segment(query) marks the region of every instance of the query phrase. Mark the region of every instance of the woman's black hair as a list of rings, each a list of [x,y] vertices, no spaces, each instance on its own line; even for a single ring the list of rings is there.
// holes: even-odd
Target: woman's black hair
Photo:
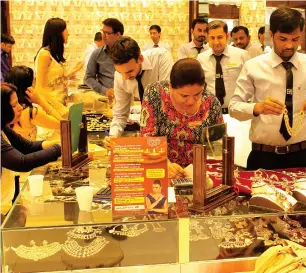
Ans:
[[[196,60],[191,58],[186,58],[184,59],[178,60],[173,66],[170,75],[170,81],[172,88],[176,89],[184,86],[189,85],[197,84],[201,86],[205,84],[205,81],[204,72],[199,61]]]
[[[59,18],[51,18],[46,22],[43,35],[42,47],[48,47],[50,51],[52,57],[58,62],[64,63],[66,60],[63,55],[64,55],[64,40],[62,34],[63,32],[66,28],[66,23],[63,19]],[[35,57],[34,61],[37,58]]]
[[[32,120],[33,116],[33,105],[27,100],[27,96],[25,92],[28,88],[32,86],[34,75],[34,73],[32,69],[28,67],[24,66],[13,66],[8,72],[5,77],[5,82],[10,83],[16,86],[17,90],[17,94],[18,100],[21,105],[25,105],[29,107],[30,107],[30,117]]]
[[[12,93],[13,94],[17,90],[15,86],[11,84],[5,82],[1,82],[1,130],[14,119],[14,112],[12,107],[10,103]]]

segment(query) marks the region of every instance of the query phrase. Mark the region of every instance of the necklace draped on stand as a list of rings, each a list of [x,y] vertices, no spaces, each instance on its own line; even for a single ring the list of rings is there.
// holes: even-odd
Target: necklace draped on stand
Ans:
[[[291,128],[288,115],[288,111],[286,108],[284,111],[284,119],[286,128],[289,134],[289,135],[294,137],[297,136],[297,135],[301,129],[303,124],[303,120],[305,115],[305,113],[302,109],[299,113],[298,117],[292,127]]]
[[[41,246],[37,246],[34,240],[30,240],[30,248],[29,246],[21,245],[16,248],[12,247],[11,248],[17,255],[18,256],[25,259],[36,261],[47,258],[54,255],[61,250],[61,244],[57,242],[50,243],[50,244],[45,240],[43,241],[43,245]]]
[[[102,232],[100,229],[89,226],[85,226],[83,227],[79,227],[67,232],[68,239],[65,242],[61,248],[69,255],[76,258],[86,258],[94,255],[100,252],[100,251],[110,242],[100,235],[102,235]]]

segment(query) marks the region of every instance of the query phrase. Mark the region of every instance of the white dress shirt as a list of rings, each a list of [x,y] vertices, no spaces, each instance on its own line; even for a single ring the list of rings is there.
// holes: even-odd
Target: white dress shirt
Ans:
[[[264,54],[263,49],[262,51],[261,45],[260,45],[257,43],[253,43],[249,42],[248,46],[245,49],[249,54],[251,58],[253,58],[260,55]]]
[[[221,61],[222,71],[226,94],[224,101],[223,108],[227,108],[229,103],[230,99],[234,93],[236,86],[236,81],[238,77],[243,65],[250,57],[247,51],[231,46],[227,46],[224,50],[224,55]],[[216,66],[216,62],[213,51],[210,47],[210,49],[200,54],[197,59],[201,64],[204,71],[205,79],[207,86],[207,90],[215,94],[215,84]]]
[[[113,119],[110,128],[110,136],[121,136],[123,132],[127,122],[128,116],[129,118],[130,109],[133,99],[133,97],[140,98],[139,93],[137,79],[129,80],[125,80],[119,72],[115,72],[114,86],[115,104],[113,108]],[[144,90],[150,84],[159,81],[165,80],[169,80],[171,71],[173,64],[173,60],[170,52],[162,48],[155,48],[142,52],[144,59],[142,65],[142,69],[144,72],[141,80],[143,85]]]
[[[158,45],[158,47],[154,47],[154,45],[155,45],[153,41],[149,41],[151,42],[146,43],[143,48],[144,51],[149,49],[156,48],[163,48],[171,52],[171,48],[170,47],[167,43],[159,41],[157,45]]]
[[[265,115],[261,114],[255,117],[253,114],[254,105],[258,102],[263,102],[266,98],[271,97],[285,103],[286,89],[286,71],[282,65],[283,60],[272,50],[270,53],[259,56],[250,60],[245,64],[237,81],[237,87],[233,96],[230,102],[229,109],[231,116],[241,121],[245,120],[252,119],[249,136],[251,141],[256,143],[275,146],[282,146],[300,142],[306,140],[306,118],[304,118],[301,129],[296,137],[291,137],[287,142],[279,132],[283,115]],[[296,120],[303,104],[306,100],[306,55],[296,52],[290,61],[293,65],[292,69],[293,75],[293,125]],[[253,97],[254,95],[253,103],[246,103]]]
[[[91,56],[91,54],[92,54],[94,50],[98,49],[98,45],[97,47],[96,43],[93,43],[89,45],[85,51],[84,64],[84,71],[86,71],[87,67],[87,65]]]
[[[178,60],[186,58],[192,58],[196,59],[198,55],[198,51],[197,51],[196,47],[199,47],[194,43],[193,39],[191,42],[187,43],[184,44],[179,47],[178,52]],[[207,44],[203,44],[203,48],[201,51],[201,53],[209,49],[209,45]]]

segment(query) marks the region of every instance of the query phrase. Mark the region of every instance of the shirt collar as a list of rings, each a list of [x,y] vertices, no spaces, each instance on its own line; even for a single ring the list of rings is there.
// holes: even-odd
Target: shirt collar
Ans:
[[[109,50],[107,46],[108,45],[104,45],[102,48],[103,51],[108,52],[109,52]]]
[[[190,43],[193,49],[194,48],[200,47],[201,46],[197,46],[194,42],[194,41],[193,39]],[[204,46],[204,42],[202,45],[203,49],[205,45]]]
[[[272,66],[272,68],[274,68],[278,66],[284,62],[276,53],[275,54],[274,47],[270,53],[271,60]],[[298,54],[296,51],[295,53],[291,58],[289,61],[289,63],[290,61],[297,70],[299,67]]]
[[[4,55],[8,56],[8,53],[1,49],[1,56],[4,52]]]
[[[228,50],[229,46],[226,46],[222,54],[225,56],[229,57],[229,53]],[[212,49],[213,48],[210,48],[207,50],[209,55],[212,56],[214,55],[214,53]]]
[[[152,70],[153,68],[151,63],[149,59],[144,55],[143,54],[144,59],[142,63],[142,71],[145,70]]]

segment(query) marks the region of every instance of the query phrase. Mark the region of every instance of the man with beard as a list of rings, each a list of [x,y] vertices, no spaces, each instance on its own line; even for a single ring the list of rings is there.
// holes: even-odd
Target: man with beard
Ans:
[[[193,20],[191,28],[191,33],[193,37],[193,39],[191,42],[181,45],[178,50],[178,59],[191,58],[197,58],[198,54],[205,51],[209,49],[208,45],[205,44],[207,32],[207,21],[202,18],[198,18]]]
[[[201,64],[204,71],[208,91],[212,92],[219,100],[222,106],[222,114],[228,114],[228,104],[230,99],[233,94],[236,87],[236,80],[238,77],[243,65],[249,58],[249,54],[244,50],[227,45],[229,37],[228,27],[225,22],[218,20],[214,20],[208,24],[208,40],[210,48],[203,53],[199,54],[197,59]]]
[[[252,143],[252,150],[248,157],[247,168],[253,170],[261,168],[268,169],[273,169],[297,167],[306,167],[306,120],[305,116],[306,106],[306,58],[304,54],[296,52],[301,42],[301,37],[305,21],[299,11],[285,7],[281,7],[271,13],[270,22],[270,36],[273,43],[273,48],[271,52],[250,60],[245,64],[237,81],[237,87],[229,105],[230,115],[241,121],[252,119],[249,136]],[[253,103],[248,102],[253,97]]]
[[[232,39],[235,47],[237,47],[246,50],[249,54],[251,58],[253,58],[262,54],[263,54],[263,51],[261,47],[257,44],[253,44],[250,42],[251,38],[248,28],[243,26],[237,26],[232,29],[231,34]]]

